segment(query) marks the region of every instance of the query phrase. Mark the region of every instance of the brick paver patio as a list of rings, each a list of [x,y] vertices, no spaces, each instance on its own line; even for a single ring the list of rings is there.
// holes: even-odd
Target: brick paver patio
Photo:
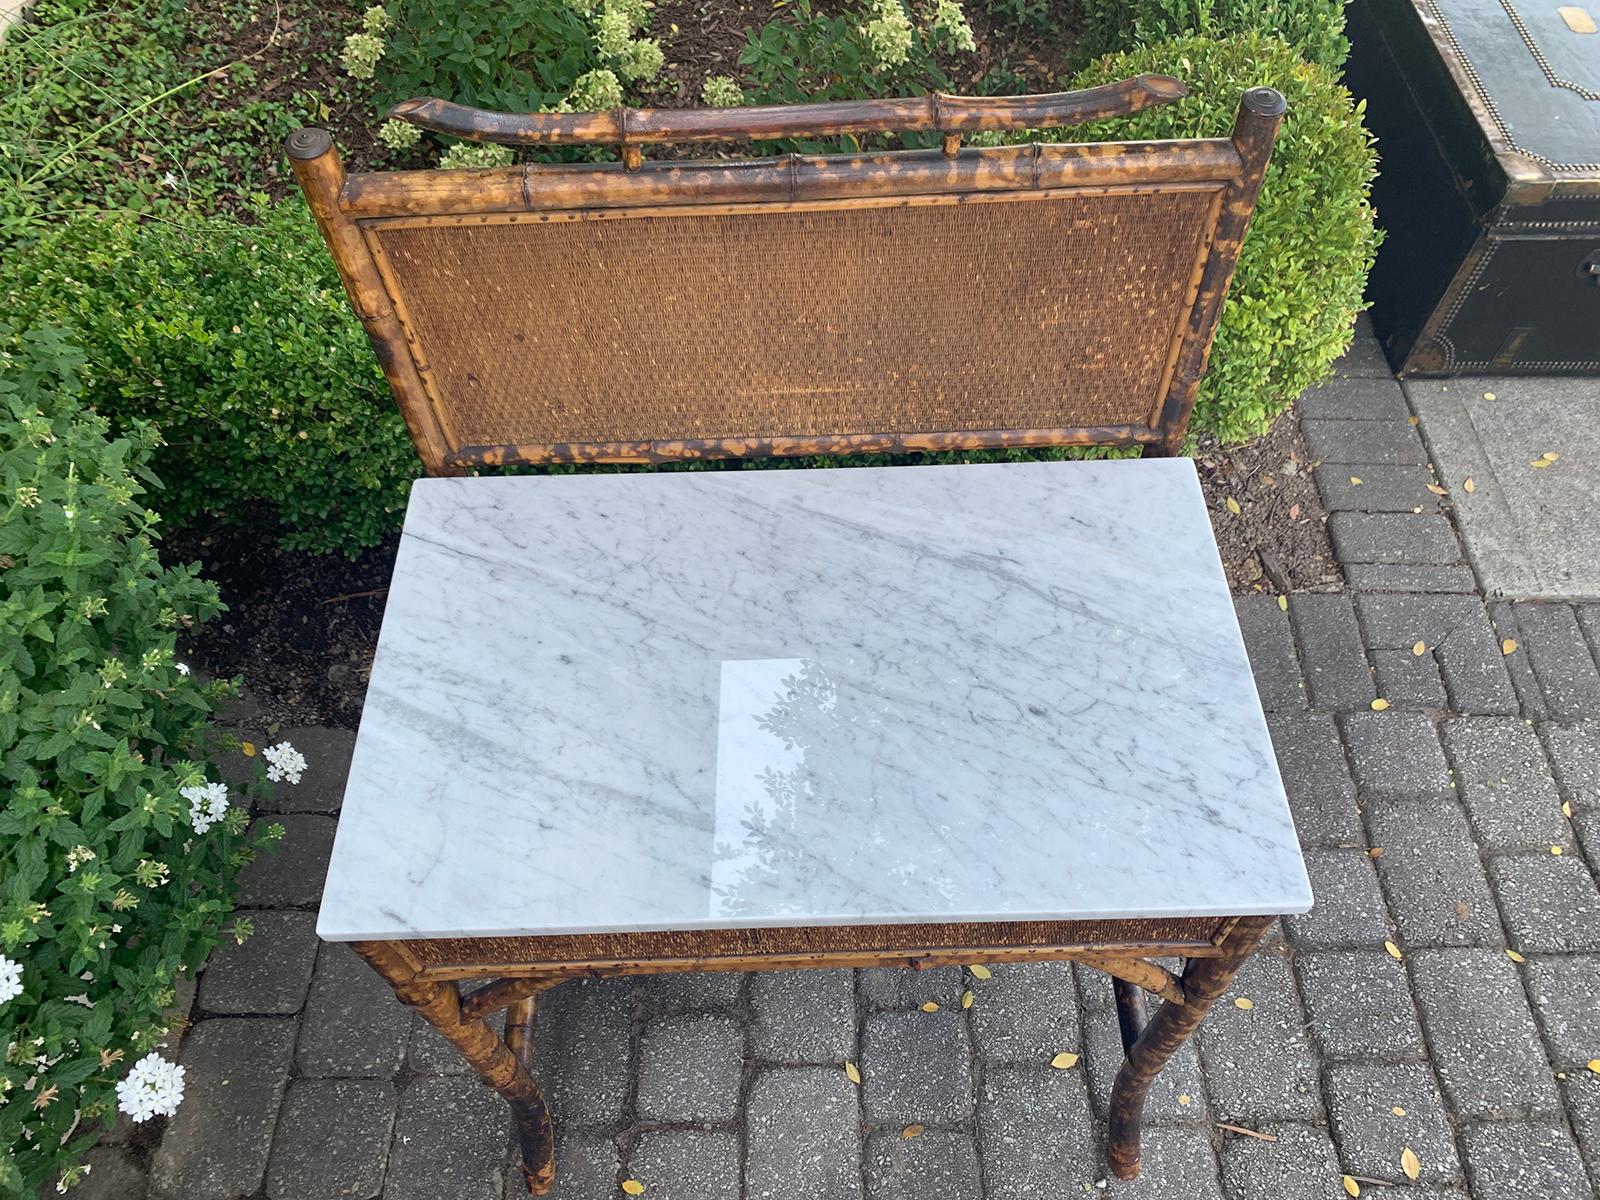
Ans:
[[[1370,337],[1361,338],[1334,380],[1298,406],[1349,589],[1342,593],[1241,597],[1238,606],[1319,902],[1311,915],[1289,919],[1234,984],[1250,1009],[1223,1003],[1158,1083],[1149,1106],[1145,1176],[1132,1186],[1106,1180],[1102,1154],[1107,1096],[1121,1054],[1109,982],[1064,965],[1002,967],[980,980],[956,969],[685,976],[563,984],[541,1002],[538,1069],[560,1126],[558,1199],[609,1200],[632,1177],[659,1200],[1014,1200],[1099,1194],[1192,1200],[1337,1200],[1345,1173],[1376,1194],[1383,1182],[1427,1195],[1496,1200],[1592,1198],[1600,1170],[1600,1019],[1600,667],[1600,605],[1483,600],[1429,466],[1430,448]],[[119,1133],[96,1152],[83,1196],[139,1200],[424,1200],[497,1200],[522,1195],[504,1105],[344,947],[318,945],[311,929],[353,735],[331,730],[282,730],[313,763],[306,783],[280,798],[285,851],[252,867],[243,888],[257,936],[219,951],[202,977],[182,1050],[188,1097],[157,1146]],[[1400,1162],[1408,1146],[1421,1163],[1413,1186]],[[1068,1071],[1048,1066],[1062,1050],[1082,1055]]]

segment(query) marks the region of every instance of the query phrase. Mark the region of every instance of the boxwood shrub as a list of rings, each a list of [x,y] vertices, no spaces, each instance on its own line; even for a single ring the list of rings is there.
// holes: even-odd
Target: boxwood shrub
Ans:
[[[276,513],[289,548],[354,553],[379,541],[403,516],[406,493],[420,467],[380,369],[303,202],[297,195],[276,204],[257,203],[245,222],[184,212],[149,220],[118,214],[77,214],[0,267],[0,305],[17,327],[64,326],[89,357],[82,373],[86,400],[121,430],[140,420],[156,421],[165,444],[156,448],[154,465],[164,478],[163,513],[176,523],[206,513],[231,522]]]
[[[164,1040],[178,972],[199,966],[230,913],[235,874],[254,852],[244,834],[249,804],[237,795],[218,825],[198,833],[179,790],[206,784],[207,721],[213,705],[232,685],[201,682],[174,657],[180,632],[220,610],[216,590],[189,567],[163,567],[153,543],[158,516],[145,507],[154,432],[137,422],[115,438],[104,419],[81,407],[76,392],[84,358],[55,332],[11,340],[16,350],[0,355],[0,957],[0,1048],[0,1195],[35,1195],[53,1179],[68,1187],[81,1175],[74,1162],[104,1131],[118,1104],[115,1087],[139,1057]]]
[[[1081,72],[1072,86],[1088,87],[1143,72],[1168,73],[1188,82],[1191,93],[1180,101],[1123,118],[1050,133],[1064,140],[1158,139],[1227,136],[1242,92],[1253,86],[1271,85],[1285,94],[1288,110],[1241,254],[1192,419],[1193,430],[1213,432],[1226,441],[1243,440],[1261,433],[1304,389],[1322,378],[1350,343],[1354,318],[1364,306],[1362,294],[1380,237],[1368,195],[1377,168],[1374,142],[1361,123],[1362,108],[1325,68],[1306,63],[1283,41],[1257,33],[1226,39],[1186,37],[1104,57]]]
[[[1083,29],[1077,49],[1087,58],[1191,34],[1226,37],[1253,32],[1276,36],[1292,45],[1304,58],[1336,72],[1341,71],[1350,49],[1345,33],[1344,0],[1082,0]]]

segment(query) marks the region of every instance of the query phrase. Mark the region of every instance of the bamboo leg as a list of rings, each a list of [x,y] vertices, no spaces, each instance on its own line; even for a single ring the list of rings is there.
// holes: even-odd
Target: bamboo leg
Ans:
[[[1112,1174],[1129,1181],[1139,1175],[1141,1122],[1148,1091],[1158,1073],[1194,1031],[1214,1002],[1225,992],[1231,980],[1273,919],[1269,917],[1241,918],[1223,944],[1221,956],[1191,959],[1183,975],[1185,1005],[1163,1002],[1130,1048],[1118,1073],[1112,1093],[1107,1154]]]
[[[1125,1053],[1131,1049],[1147,1025],[1149,1017],[1145,991],[1137,985],[1121,979],[1113,979],[1113,985],[1122,1043]]]
[[[352,948],[388,981],[402,1003],[413,1008],[459,1050],[484,1081],[505,1098],[512,1109],[522,1153],[524,1173],[530,1194],[545,1195],[554,1184],[554,1141],[550,1117],[541,1093],[526,1066],[531,1057],[535,998],[530,997],[516,1003],[507,1014],[507,1038],[503,1041],[481,1020],[466,1019],[462,1014],[459,994],[453,984],[419,979],[414,965],[394,943],[358,942]]]

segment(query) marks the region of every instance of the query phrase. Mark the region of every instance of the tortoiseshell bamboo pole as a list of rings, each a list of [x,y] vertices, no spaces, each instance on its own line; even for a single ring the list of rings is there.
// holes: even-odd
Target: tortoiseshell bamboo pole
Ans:
[[[1148,1024],[1149,1017],[1145,989],[1122,978],[1113,978],[1113,988],[1122,1043],[1125,1053],[1131,1049]]]
[[[390,298],[358,226],[342,211],[340,199],[346,176],[338,152],[326,130],[305,127],[290,135],[285,146],[291,167],[306,196],[308,204],[330,250],[354,311],[365,329],[397,401],[425,470],[431,475],[460,475],[466,472],[445,460],[443,448],[447,444]]]
[[[414,1009],[456,1047],[484,1081],[508,1101],[515,1120],[528,1188],[533,1195],[547,1194],[554,1182],[554,1141],[550,1117],[541,1091],[526,1066],[531,1057],[534,1002],[531,997],[519,1002],[508,1015],[508,1039],[502,1041],[483,1021],[464,1018],[455,985],[420,978],[416,967],[398,942],[355,942],[352,948],[390,984],[400,1002]]]
[[[1270,917],[1245,917],[1236,922],[1223,943],[1221,956],[1191,959],[1182,977],[1186,1002],[1182,1006],[1163,1001],[1130,1048],[1117,1075],[1111,1098],[1107,1155],[1113,1175],[1126,1181],[1138,1177],[1141,1163],[1140,1139],[1143,1110],[1150,1086],[1163,1067],[1192,1034],[1216,1000],[1222,996],[1241,965],[1274,919]]]

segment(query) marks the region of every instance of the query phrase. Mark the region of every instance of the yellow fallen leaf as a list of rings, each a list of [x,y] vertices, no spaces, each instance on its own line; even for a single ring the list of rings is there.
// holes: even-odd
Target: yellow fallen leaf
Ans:
[[[1412,647],[1412,652],[1414,656],[1421,656],[1425,654],[1427,649],[1425,641],[1418,640]]]
[[[1493,401],[1496,399],[1496,395],[1491,391],[1487,391],[1483,393],[1483,398],[1489,401]]]
[[[242,751],[246,757],[254,757],[257,752],[257,748],[254,743],[247,741],[242,741],[241,746]]]
[[[1412,426],[1417,426],[1420,421],[1420,417],[1413,415],[1408,418],[1408,424]]]
[[[1552,855],[1559,856],[1563,854],[1563,848],[1557,844],[1550,847],[1550,852]]]
[[[1542,458],[1541,459],[1531,460],[1529,466],[1535,469],[1541,469],[1552,465],[1553,460]]]
[[[1241,514],[1241,506],[1235,498],[1230,496],[1226,498],[1225,505],[1230,513],[1237,515]]]
[[[912,1139],[922,1134],[924,1130],[924,1126],[920,1124],[910,1124],[903,1128],[901,1136],[905,1139]]]
[[[1350,476],[1350,483],[1357,486],[1362,485],[1363,481],[1359,476]]]
[[[1403,1117],[1407,1115],[1407,1110],[1399,1106],[1395,1106],[1391,1108],[1392,1114],[1398,1117]]]
[[[1373,700],[1370,705],[1372,711],[1383,711],[1389,708],[1391,704],[1385,699],[1379,698]]]
[[[1368,852],[1370,858],[1375,859],[1382,858],[1384,851],[1382,847],[1372,847]]]
[[[1447,490],[1443,487],[1439,485],[1431,483],[1427,485],[1427,490],[1436,495],[1441,496],[1447,495]]]
[[[1413,1150],[1408,1146],[1402,1149],[1400,1158],[1402,1169],[1408,1178],[1414,1181],[1419,1179],[1421,1168],[1420,1160]]]
[[[1342,1178],[1343,1187],[1348,1196],[1353,1197],[1359,1197],[1361,1193],[1360,1185],[1354,1178],[1345,1174]]]
[[[1281,594],[1277,599],[1280,610],[1286,610],[1288,606],[1287,596]]]
[[[921,1010],[927,1013],[933,1013],[938,1011],[940,1007],[938,1003],[930,1001],[921,1005]]]
[[[1180,1106],[1189,1106],[1192,1102],[1192,1096],[1186,1092],[1178,1096],[1177,1100]]]
[[[963,991],[960,1002],[962,1009],[969,1009],[974,1002],[974,994],[971,990]]]
[[[1468,493],[1474,493],[1476,489],[1475,481],[1470,476],[1464,480],[1463,489]]]
[[[991,978],[991,972],[989,968],[980,964],[969,965],[968,969],[975,978],[982,980],[987,980]]]
[[[1242,1010],[1249,1010],[1254,1008],[1254,1001],[1246,997],[1239,997],[1234,1000],[1235,1007]]]
[[[1070,1052],[1062,1052],[1055,1055],[1050,1061],[1050,1065],[1054,1068],[1062,1070],[1069,1069],[1076,1065],[1079,1060],[1080,1055]]]
[[[1588,1061],[1587,1066],[1591,1073],[1600,1074],[1600,1059],[1593,1059]]]
[[[1565,817],[1572,818],[1572,807],[1570,802],[1563,802],[1560,809]]]
[[[861,1081],[861,1075],[857,1066],[852,1061],[846,1061],[844,1065],[844,1069],[848,1079],[854,1084],[860,1085]]]
[[[1558,461],[1561,456],[1558,452],[1548,451],[1541,456],[1545,461],[1552,462]]]
[[[621,1190],[625,1193],[631,1196],[636,1196],[644,1194],[646,1190],[645,1185],[638,1180],[629,1178],[621,1183]]]
[[[1502,641],[1501,646],[1502,654],[1508,656],[1517,650],[1518,644],[1515,639],[1507,638]]]
[[[1391,941],[1386,941],[1384,945],[1387,952],[1392,958],[1398,961],[1402,959],[1402,953],[1396,944]]]
[[[1505,953],[1508,958],[1515,963],[1523,963],[1527,961],[1524,956],[1516,951],[1508,949]]]

